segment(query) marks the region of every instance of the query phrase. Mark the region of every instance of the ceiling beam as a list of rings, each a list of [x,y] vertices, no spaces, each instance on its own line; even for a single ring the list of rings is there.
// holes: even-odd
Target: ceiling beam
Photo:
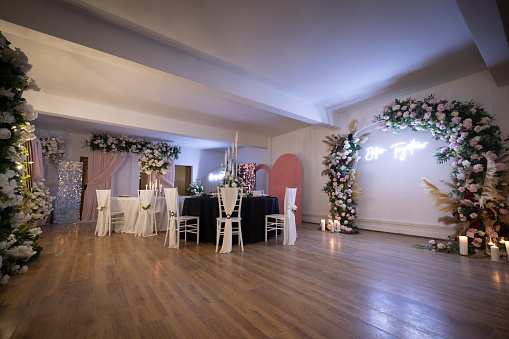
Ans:
[[[498,87],[509,85],[509,47],[507,33],[507,21],[509,17],[509,8],[508,1],[486,0],[455,0],[458,6],[477,46],[484,60],[495,83]],[[506,29],[504,30],[503,17],[505,21]]]

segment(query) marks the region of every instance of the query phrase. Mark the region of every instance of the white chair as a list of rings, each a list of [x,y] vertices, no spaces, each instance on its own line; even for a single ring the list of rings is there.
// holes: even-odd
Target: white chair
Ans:
[[[156,206],[157,190],[138,190],[139,209],[138,214],[138,220],[136,230],[136,235],[145,236],[157,235],[156,214]]]
[[[99,236],[105,236],[107,232],[110,237],[111,231],[112,224],[124,224],[124,212],[111,212],[111,190],[96,190],[96,193],[98,205],[98,220],[96,225],[95,234]]]
[[[243,244],[241,222],[241,209],[243,194],[243,188],[231,188],[218,188],[219,217],[215,219],[217,224],[216,235],[216,253],[218,249],[221,234],[223,237],[222,247],[220,253],[230,253],[232,249],[232,235],[238,235],[238,243],[241,247],[241,250],[244,251]]]
[[[295,203],[297,188],[286,188],[284,206],[284,214],[270,214],[265,216],[265,240],[267,243],[267,236],[269,231],[274,231],[276,239],[277,240],[278,231],[283,231],[284,237],[283,245],[294,245],[297,236],[295,220],[295,215],[291,208]]]
[[[199,244],[199,216],[181,216],[180,213],[178,192],[178,188],[165,188],[164,191],[168,213],[168,222],[164,245],[166,245],[166,241],[168,240],[168,248],[179,248],[180,233],[184,233],[184,238],[187,242],[187,233],[191,233],[196,234],[197,244]]]

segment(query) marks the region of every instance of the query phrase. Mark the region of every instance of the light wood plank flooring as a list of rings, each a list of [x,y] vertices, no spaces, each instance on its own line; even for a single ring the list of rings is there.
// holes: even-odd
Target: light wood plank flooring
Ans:
[[[94,237],[94,224],[43,225],[43,237],[40,243],[45,248],[38,261],[31,263],[25,275],[12,277],[7,285],[0,286],[0,338],[429,338],[509,338],[509,265],[505,259],[500,263],[448,254],[436,253],[412,247],[415,243],[425,243],[428,239],[366,231],[356,235],[332,234],[318,231],[318,225],[305,224],[298,227],[298,238],[295,246],[282,246],[282,239],[246,245],[244,254],[235,244],[231,254],[216,254],[214,244],[181,243],[180,250],[163,248],[164,232],[155,237],[142,238],[129,234],[114,234],[110,237]]]

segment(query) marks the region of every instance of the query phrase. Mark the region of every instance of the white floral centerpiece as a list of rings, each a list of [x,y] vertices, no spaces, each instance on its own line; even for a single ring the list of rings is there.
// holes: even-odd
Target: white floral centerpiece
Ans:
[[[191,196],[203,194],[204,192],[204,191],[203,187],[200,182],[196,182],[198,183],[190,183],[186,190]]]
[[[505,143],[508,135],[501,135],[499,126],[493,124],[493,117],[484,110],[479,103],[441,100],[435,100],[432,95],[422,100],[408,98],[404,100],[396,100],[385,106],[382,113],[374,118],[380,128],[386,131],[390,129],[397,131],[407,128],[417,131],[430,131],[435,139],[446,141],[448,145],[437,149],[435,156],[440,164],[452,160],[452,182],[444,182],[450,189],[449,193],[442,192],[428,180],[423,179],[426,189],[442,212],[451,214],[438,219],[446,225],[456,225],[456,233],[452,235],[447,243],[440,246],[433,240],[423,246],[435,251],[451,252],[457,250],[457,235],[466,235],[469,240],[469,254],[483,255],[487,236],[497,239],[501,224],[509,224],[508,209],[506,199],[509,189],[509,172],[507,171],[509,159],[508,148]]]
[[[34,126],[30,125],[29,121],[36,119],[37,115],[22,96],[25,90],[39,90],[34,81],[26,75],[31,68],[26,55],[19,48],[11,49],[10,44],[0,32],[0,169],[0,283],[6,283],[13,274],[26,272],[28,268],[25,263],[37,258],[43,248],[37,244],[40,228],[29,228],[30,216],[26,216],[23,210],[23,193],[25,189],[26,169],[26,155],[27,151],[23,145],[26,141],[35,139]]]
[[[42,155],[46,163],[51,165],[58,164],[62,159],[64,155],[64,151],[63,148],[64,144],[63,140],[59,137],[49,136],[51,137],[42,137],[40,138],[42,150]]]
[[[221,180],[219,187],[244,187],[244,183],[242,178],[238,174],[238,132],[236,132],[235,142],[232,146],[231,151],[229,147],[225,153],[225,162],[221,165],[224,176]]]

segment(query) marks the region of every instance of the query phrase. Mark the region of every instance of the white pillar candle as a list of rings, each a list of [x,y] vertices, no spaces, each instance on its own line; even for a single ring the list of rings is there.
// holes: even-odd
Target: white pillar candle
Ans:
[[[459,249],[460,255],[468,255],[468,240],[467,236],[459,236]]]
[[[331,232],[335,232],[335,221],[334,221],[330,223],[330,230]]]
[[[335,232],[339,232],[340,230],[340,221],[336,220],[335,221]]]
[[[501,261],[500,260],[499,249],[496,245],[492,246],[491,247],[491,260],[497,262]]]
[[[325,231],[325,219],[321,219],[321,224],[320,222],[321,227],[321,231]]]
[[[507,259],[509,262],[509,241],[506,241],[505,244],[506,251],[507,255]]]

